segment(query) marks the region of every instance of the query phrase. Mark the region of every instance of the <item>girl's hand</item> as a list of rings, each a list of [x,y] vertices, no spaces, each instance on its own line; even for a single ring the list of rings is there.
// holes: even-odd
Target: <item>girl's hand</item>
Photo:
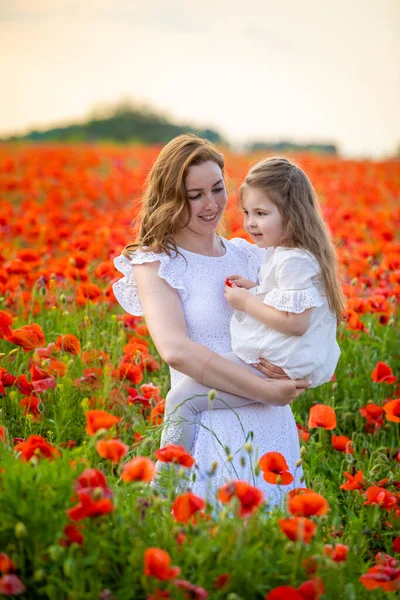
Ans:
[[[266,384],[275,387],[275,400],[269,404],[280,406],[290,405],[293,401],[295,399],[308,388],[310,384],[307,380],[303,379],[299,380],[294,380],[286,379],[288,380],[276,381],[267,381]]]
[[[229,304],[236,310],[241,311],[245,311],[246,302],[249,296],[251,296],[250,292],[246,289],[237,287],[234,283],[232,287],[225,286],[224,295]]]
[[[257,284],[251,280],[247,279],[240,275],[231,275],[226,278],[232,283],[230,284],[235,284],[237,287],[246,289],[250,289],[256,286]]]
[[[273,379],[278,379],[280,380],[289,378],[283,370],[279,367],[273,364],[267,360],[263,358],[259,358],[258,363],[254,363],[251,365],[265,375]]]

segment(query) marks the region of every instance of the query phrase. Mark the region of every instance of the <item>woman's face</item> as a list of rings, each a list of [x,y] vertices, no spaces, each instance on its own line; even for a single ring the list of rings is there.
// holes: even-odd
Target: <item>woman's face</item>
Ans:
[[[197,233],[208,233],[217,229],[219,223],[227,201],[227,196],[222,173],[218,164],[212,161],[208,161],[199,165],[190,166],[185,182],[186,193],[191,210],[191,218],[186,228]]]

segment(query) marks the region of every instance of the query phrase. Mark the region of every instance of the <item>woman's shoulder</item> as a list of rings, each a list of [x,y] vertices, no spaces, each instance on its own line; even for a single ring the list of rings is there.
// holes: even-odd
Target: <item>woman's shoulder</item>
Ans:
[[[158,252],[148,251],[145,249],[137,249],[129,254],[129,257],[122,253],[118,256],[114,258],[114,265],[119,272],[126,274],[131,270],[134,265],[139,265],[149,263],[154,263],[159,262],[165,266],[169,264],[176,264],[180,263],[179,256],[169,255],[164,252]]]

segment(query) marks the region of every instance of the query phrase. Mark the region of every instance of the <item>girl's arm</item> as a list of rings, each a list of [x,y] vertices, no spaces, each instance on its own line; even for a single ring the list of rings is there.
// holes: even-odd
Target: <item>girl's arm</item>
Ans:
[[[268,327],[286,335],[301,336],[306,332],[310,325],[312,308],[307,309],[299,314],[281,311],[274,308],[263,303],[261,299],[256,296],[254,296],[245,289],[226,286],[224,294],[230,305],[236,310],[243,311]]]
[[[284,405],[289,403],[308,387],[308,382],[301,380],[268,381],[255,375],[223,358],[203,345],[194,342],[188,337],[185,319],[179,295],[167,282],[158,276],[159,262],[155,262],[133,266],[139,292],[140,300],[149,331],[160,355],[171,367],[205,385],[267,404],[271,403]]]

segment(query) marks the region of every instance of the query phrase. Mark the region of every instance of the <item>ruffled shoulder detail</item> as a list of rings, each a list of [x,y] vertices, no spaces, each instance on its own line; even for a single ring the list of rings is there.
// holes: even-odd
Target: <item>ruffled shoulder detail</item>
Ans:
[[[138,250],[132,254],[130,259],[121,254],[113,260],[116,269],[125,276],[115,282],[112,286],[115,297],[125,311],[135,316],[143,316],[143,312],[140,303],[136,281],[134,275],[133,265],[160,261],[158,273],[159,277],[163,279],[173,288],[179,291],[183,302],[186,297],[186,292],[182,277],[179,271],[177,260],[164,253],[145,252]]]
[[[315,286],[308,287],[310,288],[299,290],[282,290],[275,288],[268,292],[264,298],[264,304],[265,304],[281,311],[299,314],[310,308],[315,307],[317,308],[323,306],[323,301],[319,292]]]
[[[265,249],[259,247],[254,244],[252,244],[246,240],[238,237],[239,238],[233,238],[229,240],[229,243],[233,245],[238,251],[245,253],[248,261],[249,271],[249,276],[251,280],[257,281],[260,268],[265,258]]]

